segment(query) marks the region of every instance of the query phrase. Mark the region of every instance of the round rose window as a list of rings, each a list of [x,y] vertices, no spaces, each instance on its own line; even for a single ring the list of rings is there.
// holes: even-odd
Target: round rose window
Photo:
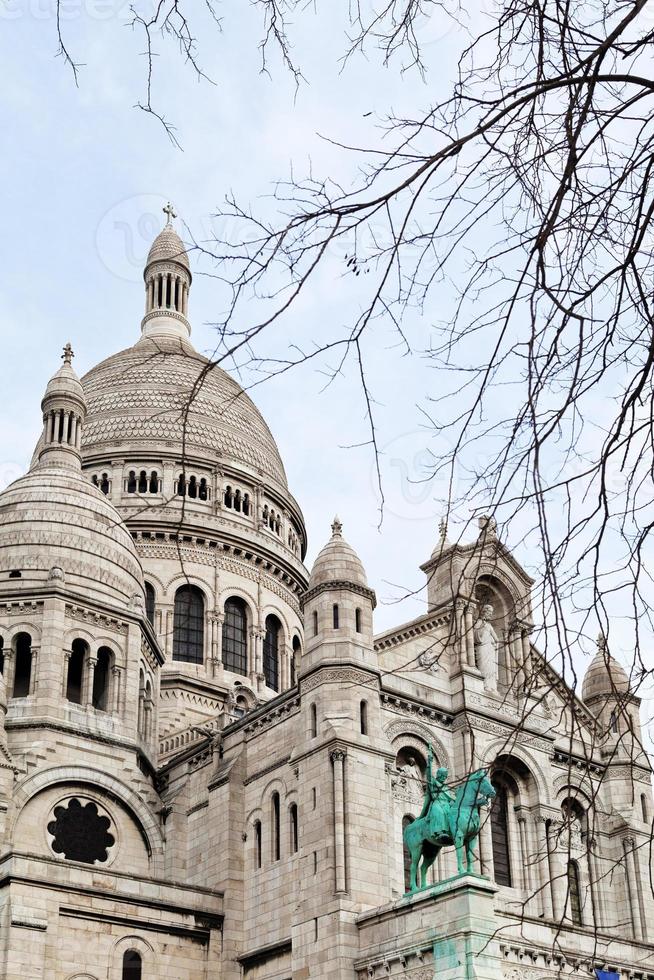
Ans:
[[[91,864],[108,860],[110,848],[115,844],[115,836],[110,832],[111,822],[110,818],[100,812],[97,804],[91,800],[82,800],[74,797],[54,807],[53,818],[47,825],[47,829],[52,838],[51,845],[53,851],[67,859]]]

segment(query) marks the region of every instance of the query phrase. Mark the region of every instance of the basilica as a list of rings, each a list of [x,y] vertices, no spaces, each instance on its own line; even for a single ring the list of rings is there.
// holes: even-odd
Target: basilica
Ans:
[[[133,344],[78,378],[69,344],[41,399],[43,428],[29,471],[0,493],[0,975],[8,980],[547,980],[561,977],[654,980],[653,802],[650,766],[642,742],[639,698],[603,636],[579,686],[570,689],[533,643],[532,581],[501,539],[491,516],[465,541],[450,542],[445,524],[421,560],[428,595],[423,615],[380,634],[374,631],[375,592],[354,549],[357,528],[326,516],[324,545],[310,571],[303,565],[308,541],[301,507],[290,492],[282,458],[267,423],[235,379],[193,349],[189,316],[191,263],[168,213],[168,222],[152,244],[144,271],[145,313]],[[493,784],[473,849],[473,866],[460,872],[451,846],[435,854],[423,888],[414,886],[404,832],[418,817],[436,768],[452,796],[476,774]]]

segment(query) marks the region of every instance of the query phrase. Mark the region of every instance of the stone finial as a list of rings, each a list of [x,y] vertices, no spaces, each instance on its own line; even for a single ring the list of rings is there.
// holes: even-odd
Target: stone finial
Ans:
[[[172,219],[178,217],[172,205],[169,201],[166,206],[164,206],[162,210],[167,216],[167,225],[172,225]]]
[[[447,539],[448,524],[446,518],[441,518],[439,525],[439,531],[440,541],[443,542]]]
[[[64,571],[62,567],[57,565],[53,565],[50,569],[48,573],[48,582],[57,581],[64,583],[65,579],[65,575]]]
[[[74,352],[70,343],[68,341],[63,349],[62,358],[65,364],[70,365],[74,356]]]
[[[338,516],[336,515],[331,526],[332,532],[332,537],[342,537],[342,529],[343,525]]]
[[[482,515],[478,520],[478,526],[480,530],[480,537],[484,537],[489,540],[496,539],[497,537],[497,521],[492,515]]]
[[[598,653],[606,654],[608,650],[608,646],[606,637],[602,630],[598,635],[596,640],[597,648]]]

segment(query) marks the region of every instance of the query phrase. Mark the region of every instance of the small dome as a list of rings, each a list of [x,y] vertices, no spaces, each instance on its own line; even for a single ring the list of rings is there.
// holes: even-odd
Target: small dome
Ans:
[[[318,586],[334,582],[345,582],[360,586],[368,589],[367,577],[362,563],[353,549],[342,537],[342,525],[337,516],[332,525],[332,536],[320,552],[315,561],[312,569],[308,588],[310,590]]]
[[[168,223],[156,237],[150,249],[146,264],[146,270],[153,263],[159,261],[174,261],[181,265],[190,273],[190,266],[188,256],[184,244],[172,225]]]
[[[42,405],[45,409],[46,403],[56,398],[72,398],[85,405],[84,392],[80,381],[71,364],[73,353],[69,343],[64,349],[64,362],[57,372],[52,376],[47,385],[42,401]]]
[[[600,636],[598,640],[598,650],[584,676],[582,687],[582,699],[586,702],[591,701],[596,698],[619,695],[628,693],[630,689],[630,684],[628,676],[623,668],[609,653],[604,637]]]
[[[122,607],[128,606],[134,594],[144,594],[142,571],[133,540],[118,512],[106,497],[79,472],[55,459],[39,463],[0,494],[0,579],[5,590],[14,584],[17,592],[51,583],[57,578],[70,589],[87,599]],[[61,575],[52,574],[53,566],[61,570]]]

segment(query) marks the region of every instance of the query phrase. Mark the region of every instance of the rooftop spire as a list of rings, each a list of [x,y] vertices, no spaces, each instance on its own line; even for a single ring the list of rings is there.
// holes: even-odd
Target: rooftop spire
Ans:
[[[336,515],[331,526],[332,534],[333,537],[342,537],[342,529],[343,525],[338,516]]]
[[[172,219],[177,217],[177,213],[176,213],[172,204],[169,201],[166,206],[164,206],[162,210],[167,216],[166,227],[172,226]]]
[[[191,331],[188,319],[188,297],[192,279],[188,257],[183,243],[173,225],[172,219],[178,216],[170,201],[162,209],[166,217],[166,224],[154,240],[149,252],[144,273],[146,296],[145,314],[141,327],[143,336],[171,337],[188,340]]]
[[[61,356],[64,363],[70,365],[74,356],[74,352],[70,343],[68,341],[63,350],[63,352]]]
[[[80,381],[72,366],[73,351],[71,344],[67,342],[61,356],[63,363],[48,383],[41,405],[43,413],[43,432],[38,462],[55,462],[68,466],[79,467],[81,463],[81,440],[83,423],[86,417],[87,408],[83,389]]]

